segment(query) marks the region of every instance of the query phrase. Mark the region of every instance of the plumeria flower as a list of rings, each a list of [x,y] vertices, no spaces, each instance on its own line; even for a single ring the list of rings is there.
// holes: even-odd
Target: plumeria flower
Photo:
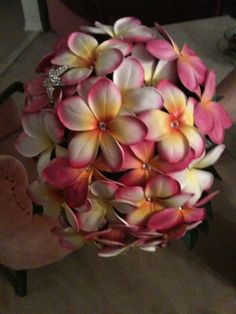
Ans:
[[[189,206],[185,204],[176,208],[167,208],[152,215],[147,224],[148,228],[153,231],[165,233],[167,241],[172,240],[178,239],[184,236],[187,231],[196,228],[206,217],[206,210],[203,206],[207,203],[218,194],[218,190],[208,195],[203,198],[193,206]]]
[[[119,89],[121,93],[122,99],[122,109],[125,109],[133,113],[138,114],[142,112],[147,110],[157,108],[155,109],[161,108],[163,102],[161,96],[155,88],[151,87],[143,87],[144,83],[144,70],[142,66],[138,60],[132,57],[127,57],[122,63],[114,72],[113,77],[113,81]]]
[[[206,191],[210,189],[213,183],[214,178],[213,174],[209,172],[201,169],[206,168],[214,164],[219,159],[225,148],[225,145],[222,144],[217,146],[211,150],[206,154],[205,153],[200,157],[192,161],[189,166],[185,169],[179,172],[169,173],[169,175],[179,182],[182,191],[188,193],[192,195],[189,199],[187,203],[188,206],[192,206],[199,200],[201,196],[203,191]]]
[[[158,152],[162,159],[170,163],[177,163],[184,159],[188,154],[191,147],[195,153],[195,157],[199,157],[203,153],[205,145],[204,138],[194,126],[193,115],[193,104],[190,102],[187,103],[186,97],[182,91],[168,81],[163,81],[159,84],[158,89],[164,100],[164,107],[167,112],[156,109],[142,113],[139,117],[146,125],[148,128],[148,132],[145,139],[157,141]]]
[[[168,80],[172,82],[176,82],[177,78],[176,61],[158,60],[151,54],[150,54],[142,43],[137,43],[139,44],[134,45],[132,52],[132,56],[139,60],[144,70],[144,77],[145,85],[148,86],[152,86],[156,87],[158,83],[162,80]]]
[[[203,93],[202,94],[199,101],[195,105],[194,117],[196,126],[203,132],[201,133],[208,135],[213,142],[217,144],[222,144],[224,139],[224,129],[229,129],[232,125],[232,121],[231,119],[221,104],[213,100],[213,96],[215,95],[216,89],[216,76],[215,71],[211,70],[208,74],[206,80]]]
[[[60,122],[55,112],[51,110],[47,109],[36,113],[24,113],[22,119],[22,124],[24,132],[21,134],[16,143],[16,147],[19,152],[24,156],[28,157],[32,157],[39,156],[38,162],[37,166],[39,175],[40,176],[43,169],[47,164],[51,157],[53,150],[55,150],[55,155],[60,156],[66,154],[64,149],[59,145],[63,139],[64,133],[64,128]]]
[[[62,191],[66,201],[68,205],[74,208],[81,206],[86,202],[88,194],[89,186],[93,173],[94,169],[92,167],[86,168],[76,168],[71,166],[68,160],[68,158],[64,157],[60,157],[53,159],[43,171],[43,176],[46,182],[47,182],[54,187]]]
[[[122,105],[120,92],[113,82],[103,77],[93,85],[88,94],[88,102],[86,103],[81,97],[77,96],[71,97],[64,100],[58,105],[57,110],[58,115],[61,121],[68,129],[76,132],[69,144],[68,153],[70,162],[73,167],[86,167],[90,165],[94,162],[98,152],[99,146],[109,167],[114,170],[120,168],[123,160],[123,151],[120,144],[129,145],[141,142],[145,136],[147,131],[145,125],[135,117],[126,115],[119,115]]]
[[[125,155],[122,167],[122,170],[131,170],[121,176],[120,180],[123,184],[131,186],[132,185],[140,185],[142,186],[146,184],[149,179],[156,175],[157,171],[153,164],[155,160],[154,153],[155,146],[155,142],[151,141],[144,141],[135,145],[131,145],[130,148],[125,148]]]
[[[52,186],[47,183],[40,180],[35,180],[37,181],[32,182],[29,187],[29,194],[34,203],[43,206],[44,212],[44,214],[54,219],[58,219],[59,215],[61,211],[61,206],[64,201],[64,197],[63,196],[62,191]]]
[[[43,85],[43,81],[45,80],[45,76],[40,76],[36,78],[25,83],[24,89],[25,91],[26,97],[25,101],[24,112],[29,113],[41,111],[44,107],[49,107],[49,102],[45,87]]]
[[[155,251],[157,247],[158,247],[164,243],[162,234],[156,232],[143,230],[139,228],[134,229],[134,226],[120,225],[111,225],[110,229],[105,230],[92,233],[85,238],[95,240],[97,245],[99,246],[98,255],[104,257],[113,257],[121,254],[131,249],[138,248],[147,251]]]
[[[206,211],[204,208],[192,207],[182,206],[184,207],[174,208],[166,208],[154,214],[149,220],[147,224],[148,228],[152,230],[165,233],[165,232],[178,226],[184,224],[189,225],[194,224],[197,222],[202,222],[206,216]],[[185,228],[184,232],[187,229]]]
[[[61,66],[64,65],[68,67],[68,70],[61,77],[61,82],[67,84],[73,84],[78,83],[89,76],[94,69],[98,76],[102,76],[113,72],[121,63],[123,59],[123,54],[126,55],[131,52],[131,44],[115,39],[108,40],[99,45],[96,39],[89,35],[79,32],[75,32],[70,35],[67,42],[68,50],[62,52],[56,55],[51,61],[53,64]]]
[[[180,79],[184,86],[188,88],[191,92],[192,91],[199,93],[199,84],[203,84],[205,79],[206,72],[206,68],[201,60],[194,52],[194,51],[185,44],[181,50],[180,50],[169,35],[160,25],[156,24],[157,29],[165,39],[152,39],[147,43],[146,48],[153,56],[159,59],[163,60],[172,61],[177,60],[177,72]]]
[[[63,207],[65,211],[65,215],[68,223],[75,231],[79,232],[80,230],[84,232],[94,232],[98,230],[103,227],[110,215],[113,210],[112,205],[109,201],[114,197],[114,194],[118,187],[116,184],[110,181],[99,181],[99,180],[91,184],[90,191],[87,202],[76,208],[76,211],[74,211],[68,206],[64,202]],[[91,236],[85,238],[91,240]]]
[[[114,195],[119,186],[111,181],[98,180],[92,183],[90,189],[90,194],[88,198],[89,205],[89,209],[85,211],[83,209],[77,208],[78,212],[76,215],[77,219],[78,219],[81,230],[87,232],[91,232],[96,231],[104,225],[107,221],[112,219],[113,207],[110,201],[114,198]]]
[[[180,194],[180,186],[177,181],[166,175],[160,174],[156,174],[156,176],[149,181],[144,188],[137,186],[132,186],[120,188],[115,195],[115,199],[113,203],[116,208],[121,212],[127,214],[126,221],[130,224],[138,225],[143,223],[152,214],[157,211],[161,210],[165,208],[170,204],[183,203],[189,198],[189,194]]]
[[[103,24],[99,22],[95,22],[96,27],[84,26],[80,28],[83,30],[88,31],[92,33],[99,34],[106,34],[114,38],[124,39],[125,41],[138,42],[145,42],[155,36],[155,32],[151,29],[146,26],[142,25],[140,20],[134,17],[124,17],[119,19],[115,22],[113,26]]]

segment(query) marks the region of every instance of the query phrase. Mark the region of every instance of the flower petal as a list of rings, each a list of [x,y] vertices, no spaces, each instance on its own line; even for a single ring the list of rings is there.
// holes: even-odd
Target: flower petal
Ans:
[[[117,170],[121,167],[124,157],[123,149],[122,148],[118,142],[112,137],[112,135],[107,132],[103,132],[101,138],[100,146],[105,160],[108,166],[113,170]]]
[[[174,83],[175,82],[177,81],[177,72],[176,63],[175,61],[159,60],[157,64],[153,73],[152,82],[152,84],[153,86],[157,86],[160,81],[164,80],[168,80]]]
[[[78,232],[79,232],[79,224],[76,216],[70,207],[68,206],[67,206],[64,202],[63,207],[65,214],[66,217],[68,222],[73,229]]]
[[[214,178],[213,174],[207,171],[205,171],[197,169],[192,169],[191,171],[198,181],[200,185],[202,190],[206,190],[210,189],[213,183],[214,179]]]
[[[121,51],[117,49],[113,48],[106,49],[102,50],[101,50],[97,52],[97,56],[95,66],[96,73],[99,77],[100,76],[106,75],[113,72],[121,63],[123,59],[123,55]]]
[[[200,103],[199,103],[195,105],[194,116],[195,124],[203,134],[208,134],[211,130],[213,126],[213,115],[211,111],[210,110],[206,110],[208,109]]]
[[[50,141],[46,141],[43,139],[37,139],[30,137],[26,134],[23,132],[19,137],[16,143],[16,147],[19,153],[20,152],[23,156],[28,157],[33,157],[38,155],[48,148],[52,145]]]
[[[180,224],[183,220],[183,217],[180,210],[175,208],[167,208],[163,210],[154,214],[149,220],[147,224],[149,229],[154,230],[161,232],[171,229],[175,227]]]
[[[137,158],[145,163],[147,163],[152,159],[154,155],[155,143],[151,141],[141,141],[143,142],[134,145],[130,145],[132,146],[130,147],[132,151],[137,157]]]
[[[89,184],[90,182],[91,172],[83,171],[81,171],[75,182],[72,183],[72,184],[65,187],[64,194],[67,204],[73,208],[75,208],[80,207],[85,204],[86,201],[88,196]]]
[[[22,116],[22,123],[23,129],[27,135],[33,138],[38,139],[44,139],[48,138],[48,136],[44,128],[42,120],[42,113],[38,112],[36,113],[24,113]]]
[[[54,188],[46,184],[39,181],[35,181],[30,184],[29,189],[29,193],[31,198],[36,204],[43,205],[44,209],[44,214],[54,219],[57,219],[59,214],[61,210],[61,205],[63,201],[62,193]]]
[[[152,199],[159,198],[167,198],[176,194],[180,192],[180,186],[178,182],[172,178],[166,175],[160,174],[157,173],[154,178],[151,179],[147,184],[145,190],[145,196]]]
[[[202,101],[205,102],[211,101],[215,93],[216,87],[216,74],[214,70],[210,70],[208,73],[205,84],[204,91],[202,95]]]
[[[42,122],[47,133],[54,143],[60,143],[64,135],[64,129],[57,116],[55,112],[51,110],[45,110],[41,112],[42,118]]]
[[[184,125],[186,126],[181,126],[180,131],[181,129],[181,131],[187,139],[189,143],[191,148],[194,150],[196,158],[200,156],[201,156],[204,151],[205,147],[205,140],[203,137],[196,128],[188,126]]]
[[[144,138],[147,132],[147,129],[144,123],[137,118],[136,117],[126,116],[118,116],[109,123],[108,126],[109,130],[114,138],[119,142],[123,144],[128,145],[135,144],[141,142]],[[128,135],[127,133],[128,130]]]
[[[188,45],[184,44],[183,48],[181,51],[181,53],[183,61],[187,62],[192,68],[192,70],[195,74],[196,79],[199,84],[203,84],[204,80],[205,82],[206,71],[206,67],[202,61]]]
[[[77,56],[71,52],[70,51],[66,51],[66,52],[61,53],[55,56],[51,61],[53,64],[60,65],[66,65],[70,68],[72,68],[80,66],[85,66],[85,65],[84,61]]]
[[[63,157],[59,157],[50,161],[49,165],[44,169],[43,174],[45,180],[52,185],[58,188],[59,189],[63,189],[67,186],[73,184],[78,178],[81,174],[82,170],[80,169],[72,168],[67,158]]]
[[[59,118],[63,125],[67,127],[70,130],[77,131],[90,130],[94,130],[97,126],[97,120],[96,120],[88,106],[82,98],[78,96],[73,96],[65,99],[60,102],[57,107],[57,113]]]
[[[138,114],[144,111],[154,109],[158,109],[162,107],[163,102],[162,98],[156,89],[152,87],[145,87],[143,88],[137,88],[127,93],[123,98],[123,106],[124,106],[129,110],[134,113]]]
[[[189,145],[188,141],[184,135],[178,131],[173,130],[170,134],[166,135],[157,145],[158,147],[158,151],[161,158],[170,163],[175,163],[179,162],[184,159],[187,155],[189,151]]]
[[[88,101],[90,108],[99,122],[108,121],[116,116],[120,110],[121,106],[121,96],[120,92],[113,82],[105,78],[102,78],[94,84],[90,91],[88,95]]]
[[[156,141],[160,140],[171,131],[171,119],[169,114],[160,110],[152,109],[154,110],[149,110],[139,115],[139,119],[147,126],[148,131],[146,136],[145,139],[149,141]]]
[[[118,39],[114,38],[112,39],[110,39],[103,42],[99,45],[98,50],[101,50],[109,48],[114,48],[120,50],[124,56],[125,56],[131,53],[132,49],[132,44],[123,40]]]
[[[115,37],[114,30],[113,32],[113,28],[112,26],[103,24],[97,21],[96,20],[95,25],[103,34],[105,34],[103,33],[110,35],[111,37]]]
[[[134,225],[138,225],[145,221],[150,215],[152,212],[152,204],[149,202],[143,202],[141,206],[137,209],[133,211],[127,215],[126,220],[129,224]]]
[[[99,132],[100,131],[87,131],[79,133],[76,134],[72,139],[69,144],[68,149],[68,154],[69,160],[72,166],[72,167],[76,167],[81,168],[86,167],[93,163],[97,155],[99,144],[100,137]]]
[[[115,194],[115,199],[116,201],[127,202],[134,205],[134,206],[138,206],[141,205],[144,200],[144,192],[142,187],[138,186],[131,186],[129,187],[122,187],[117,190]]]
[[[101,181],[96,181],[92,183],[91,188],[90,186],[91,193],[97,197],[108,200],[108,199],[112,199],[115,193],[118,188],[118,186],[114,183],[110,181],[103,181],[99,180]]]
[[[135,45],[134,46],[132,52],[132,56],[139,60],[144,70],[144,77],[145,81],[148,85],[151,84],[153,74],[153,70],[155,66],[156,62],[155,58],[146,50],[144,45],[140,43]]]
[[[146,47],[147,51],[152,54],[152,55],[158,59],[161,59],[171,61],[177,59],[178,55],[171,44],[168,41],[160,39],[152,39],[147,42]]]
[[[196,77],[195,72],[191,64],[183,59],[178,59],[177,64],[177,71],[180,79],[183,85],[189,89],[191,91],[196,91],[198,87],[198,82]]]
[[[101,77],[93,76],[91,76],[86,79],[82,81],[77,85],[76,90],[78,92],[79,96],[83,98],[85,102],[87,102],[88,94],[91,88]]]
[[[106,211],[105,203],[101,201],[103,200],[97,199],[91,199],[92,209],[87,212],[80,213],[78,214],[80,226],[82,230],[88,232],[97,231],[102,223],[103,222]]]
[[[216,163],[225,149],[225,145],[221,144],[222,145],[218,145],[209,151],[203,158],[199,160],[195,166],[196,168],[200,169],[208,167]]]
[[[223,106],[224,105],[218,104],[220,103],[213,102],[212,104],[215,114],[217,111],[217,114],[220,119],[221,123],[223,127],[223,128],[227,129],[231,127],[233,123],[232,120],[229,115],[225,110]]]
[[[124,184],[128,186],[130,186],[137,185],[142,186],[145,184],[146,184],[148,177],[148,171],[146,171],[140,167],[140,168],[132,170],[128,172],[121,176],[119,180]]]
[[[49,148],[41,153],[38,159],[37,163],[37,167],[38,177],[41,179],[39,180],[43,179],[42,177],[42,173],[43,171],[49,163],[51,158],[52,152],[54,147],[53,146]]]
[[[162,201],[166,207],[173,207],[178,208],[183,206],[184,205],[185,205],[192,195],[189,193],[182,193],[175,195],[168,198]]]
[[[159,85],[158,84],[158,89],[164,101],[164,106],[168,111],[170,113],[176,116],[177,117],[182,113],[185,111],[187,103],[186,97],[182,91],[171,83],[167,81],[161,81]]]
[[[92,66],[91,68],[83,67],[77,67],[73,69],[70,69],[63,74],[61,78],[61,82],[66,84],[70,85],[78,83],[83,80],[87,78],[90,74],[92,71]]]
[[[140,43],[145,42],[155,37],[155,32],[150,28],[144,25],[140,25],[133,28],[131,28],[125,31],[122,37],[126,40],[129,41],[137,43]]]
[[[124,59],[121,65],[114,71],[113,78],[114,83],[116,84],[121,91],[126,90],[134,89],[142,86],[144,81],[144,70],[142,66],[138,60],[132,57],[127,57],[129,58]]]
[[[26,97],[26,99],[24,108],[24,112],[27,113],[32,113],[41,111],[43,108],[48,107],[49,102],[48,98],[46,94],[44,94],[36,97],[32,97],[30,96]]]
[[[204,220],[206,216],[206,210],[203,208],[184,208],[182,211],[183,216],[186,223],[190,224],[195,222]]]
[[[116,35],[117,36],[121,35],[127,31],[128,30],[133,28],[134,27],[141,25],[141,21],[138,19],[134,17],[125,17],[118,19],[114,24],[114,31]]]
[[[73,53],[77,56],[85,60],[91,61],[94,57],[95,50],[98,44],[97,40],[93,37],[87,34],[79,32],[74,32],[69,36],[68,41],[68,46]]]

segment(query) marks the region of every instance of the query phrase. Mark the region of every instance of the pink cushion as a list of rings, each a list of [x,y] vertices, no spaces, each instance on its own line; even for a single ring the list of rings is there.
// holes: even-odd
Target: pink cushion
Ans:
[[[0,156],[0,263],[15,270],[28,269],[43,266],[58,261],[72,252],[62,247],[59,243],[57,238],[52,234],[51,229],[59,224],[59,222],[45,216],[32,215],[32,205],[31,201],[27,195],[28,182],[25,168],[22,163],[12,156],[3,156]]]

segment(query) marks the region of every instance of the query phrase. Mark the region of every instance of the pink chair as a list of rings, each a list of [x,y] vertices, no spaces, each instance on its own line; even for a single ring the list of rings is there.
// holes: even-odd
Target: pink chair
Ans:
[[[26,283],[26,270],[41,267],[57,261],[63,258],[72,252],[62,247],[51,231],[52,228],[58,226],[59,222],[45,216],[35,213],[32,203],[27,194],[28,182],[28,176],[31,180],[36,176],[35,169],[35,161],[24,158],[17,153],[14,148],[14,142],[19,133],[20,121],[20,115],[17,107],[9,96],[9,88],[7,93],[0,95],[0,195],[0,264],[15,272],[15,290],[17,294],[22,296],[26,295],[27,288]],[[10,91],[15,91],[18,85],[11,86]],[[5,96],[5,102],[1,95]],[[13,122],[9,121],[9,116]]]

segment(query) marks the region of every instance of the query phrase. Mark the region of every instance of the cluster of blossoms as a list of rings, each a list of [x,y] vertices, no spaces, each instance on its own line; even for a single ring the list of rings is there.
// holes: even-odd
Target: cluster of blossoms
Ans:
[[[208,70],[202,61],[186,44],[180,50],[165,30],[157,23],[154,28],[145,27],[138,19],[131,17],[118,19],[113,26],[106,25],[96,22],[94,27],[84,27],[81,32],[74,32],[57,44],[53,52],[47,55],[39,64],[37,70],[39,76],[25,85],[26,100],[22,121],[24,131],[18,139],[17,150],[26,157],[37,157],[38,179],[30,185],[30,194],[34,202],[43,206],[45,214],[61,220],[61,227],[53,230],[65,247],[78,248],[92,240],[98,245],[98,254],[102,256],[113,256],[134,247],[152,251],[159,247],[163,247],[170,241],[183,237],[185,233],[201,224],[206,217],[204,205],[214,197],[217,192],[207,193],[213,183],[213,174],[205,169],[216,162],[224,150],[224,130],[230,127],[232,122],[220,103],[215,100],[216,76],[214,70]],[[104,39],[99,41],[90,34],[95,33],[97,38]]]

